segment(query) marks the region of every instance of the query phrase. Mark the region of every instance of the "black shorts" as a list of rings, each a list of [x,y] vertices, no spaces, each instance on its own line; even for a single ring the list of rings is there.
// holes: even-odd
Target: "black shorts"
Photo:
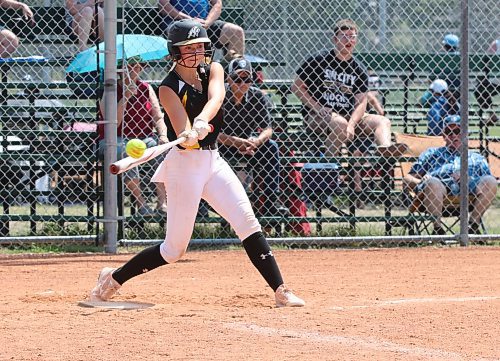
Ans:
[[[219,41],[222,30],[222,29],[225,25],[227,23],[221,20],[216,20],[207,30],[207,34],[212,43],[214,47],[218,49],[221,49],[225,46]]]

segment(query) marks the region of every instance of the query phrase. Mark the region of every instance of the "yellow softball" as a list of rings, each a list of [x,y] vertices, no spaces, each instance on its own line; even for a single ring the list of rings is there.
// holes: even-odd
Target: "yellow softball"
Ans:
[[[146,149],[146,145],[142,140],[138,139],[132,139],[127,142],[125,150],[127,155],[133,158],[140,158],[144,153]]]

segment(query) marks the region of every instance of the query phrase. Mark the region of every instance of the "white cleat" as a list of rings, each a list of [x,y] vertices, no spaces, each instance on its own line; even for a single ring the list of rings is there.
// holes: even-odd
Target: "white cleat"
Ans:
[[[97,284],[90,293],[90,301],[108,301],[118,290],[121,286],[117,281],[113,279],[112,274],[116,269],[114,268],[104,267],[101,271],[98,278]]]
[[[292,290],[289,289],[283,284],[279,286],[275,293],[276,307],[301,307],[305,306],[305,301],[293,294]]]

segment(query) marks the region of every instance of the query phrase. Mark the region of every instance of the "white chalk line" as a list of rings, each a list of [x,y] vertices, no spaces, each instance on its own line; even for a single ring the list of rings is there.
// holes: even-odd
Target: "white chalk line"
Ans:
[[[417,347],[406,346],[391,342],[379,340],[371,337],[347,336],[327,335],[316,332],[290,330],[259,326],[254,324],[242,323],[232,322],[234,323],[226,323],[224,327],[239,331],[248,332],[265,336],[273,336],[294,338],[315,343],[329,343],[351,348],[366,349],[384,352],[389,352],[402,354],[430,359],[447,360],[459,360],[470,359],[465,356],[458,353],[431,348]],[[498,359],[475,358],[476,361],[498,361]]]
[[[441,298],[412,298],[400,299],[377,301],[367,305],[338,306],[331,307],[330,309],[335,310],[342,310],[359,309],[377,307],[382,307],[389,306],[410,304],[427,303],[449,303],[472,302],[499,300],[500,296],[477,296],[475,297],[463,297]]]

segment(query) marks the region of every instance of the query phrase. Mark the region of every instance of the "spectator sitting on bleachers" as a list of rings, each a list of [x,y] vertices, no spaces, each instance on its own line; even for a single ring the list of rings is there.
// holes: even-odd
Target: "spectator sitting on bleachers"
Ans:
[[[11,31],[5,28],[0,23],[0,58],[10,58],[17,49],[19,45],[19,38]],[[29,6],[25,4],[15,0],[0,0],[0,7],[5,8],[17,9],[21,9],[23,13],[23,17],[27,20],[31,20],[33,23],[33,14]]]
[[[104,39],[104,14],[102,6],[104,0],[65,0],[67,14],[66,19],[67,25],[78,39],[78,43],[79,51],[86,50],[89,37],[93,35],[100,39],[102,42]],[[97,25],[95,21],[96,3],[98,3],[97,8]]]
[[[220,154],[229,161],[254,158],[255,162],[253,174],[254,182],[259,185],[265,199],[262,205],[262,210],[257,209],[261,215],[273,215],[289,212],[279,201],[280,183],[280,157],[278,144],[270,139],[273,132],[272,125],[272,117],[270,111],[272,104],[268,97],[259,89],[251,86],[253,82],[253,73],[251,63],[243,58],[231,60],[228,66],[228,74],[226,88],[226,96],[223,107],[224,111],[224,126],[217,140],[221,143]],[[257,131],[261,133],[254,136]]]
[[[128,140],[138,138],[144,141],[148,148],[158,144],[153,130],[156,128],[160,144],[168,142],[167,130],[157,96],[150,84],[140,79],[139,75],[143,69],[143,64],[129,58],[125,73],[119,81],[118,88],[118,107],[117,111],[118,119],[117,129],[118,159],[126,157],[125,146]],[[156,214],[147,204],[142,194],[139,171],[137,167],[123,173],[123,182],[131,192],[135,200],[139,214],[145,216]],[[156,188],[158,200],[157,205],[157,210],[166,214],[166,193],[162,183],[156,183]],[[105,149],[104,124],[98,124],[99,140],[99,155],[102,159]],[[100,118],[104,113],[104,100],[100,101]]]
[[[227,60],[238,57],[243,56],[245,49],[245,34],[243,29],[239,26],[235,24],[219,20],[222,8],[222,0],[159,0],[159,8],[162,19],[160,27],[166,32],[170,24],[175,20],[188,19],[192,19],[200,23],[207,31],[208,37],[217,49],[222,49]]]
[[[461,143],[460,134],[460,116],[451,116],[446,118],[446,125],[442,134],[446,144],[444,147],[430,148],[419,156],[418,160],[412,167],[409,174],[405,176],[405,184],[417,194],[422,193],[422,200],[427,212],[436,217],[434,224],[434,234],[441,235],[445,233],[441,223],[443,204],[446,197],[458,196],[460,191],[460,167],[461,163],[460,154]],[[469,151],[468,156],[469,192],[475,196],[473,202],[469,222],[469,234],[480,234],[479,226],[482,217],[495,198],[497,190],[497,180],[492,175],[485,158],[477,152]]]
[[[422,104],[423,106],[430,105],[427,115],[427,135],[441,135],[445,124],[445,119],[447,116],[459,114],[460,106],[457,100],[449,90],[446,81],[438,79],[432,82],[429,88],[432,97],[426,100],[427,104]],[[420,101],[424,101],[423,97]]]
[[[338,156],[343,143],[350,143],[356,138],[373,136],[377,147],[377,153],[384,156],[401,156],[408,148],[403,144],[391,144],[391,121],[383,116],[366,113],[368,85],[368,74],[365,66],[352,55],[357,42],[358,28],[354,21],[344,19],[335,24],[333,41],[335,49],[311,57],[304,62],[297,71],[297,75],[292,85],[292,91],[302,102],[304,106],[304,120],[307,130],[326,138],[326,156]]]
[[[453,63],[444,65],[444,67],[435,69],[429,78],[429,82],[439,79],[445,80],[449,89],[448,89],[457,100],[460,99],[460,71],[459,62],[451,62]],[[446,34],[442,41],[442,49],[444,50],[444,54],[455,55],[459,55],[459,37],[453,34]],[[434,95],[428,90],[421,96],[421,103],[424,104]]]

